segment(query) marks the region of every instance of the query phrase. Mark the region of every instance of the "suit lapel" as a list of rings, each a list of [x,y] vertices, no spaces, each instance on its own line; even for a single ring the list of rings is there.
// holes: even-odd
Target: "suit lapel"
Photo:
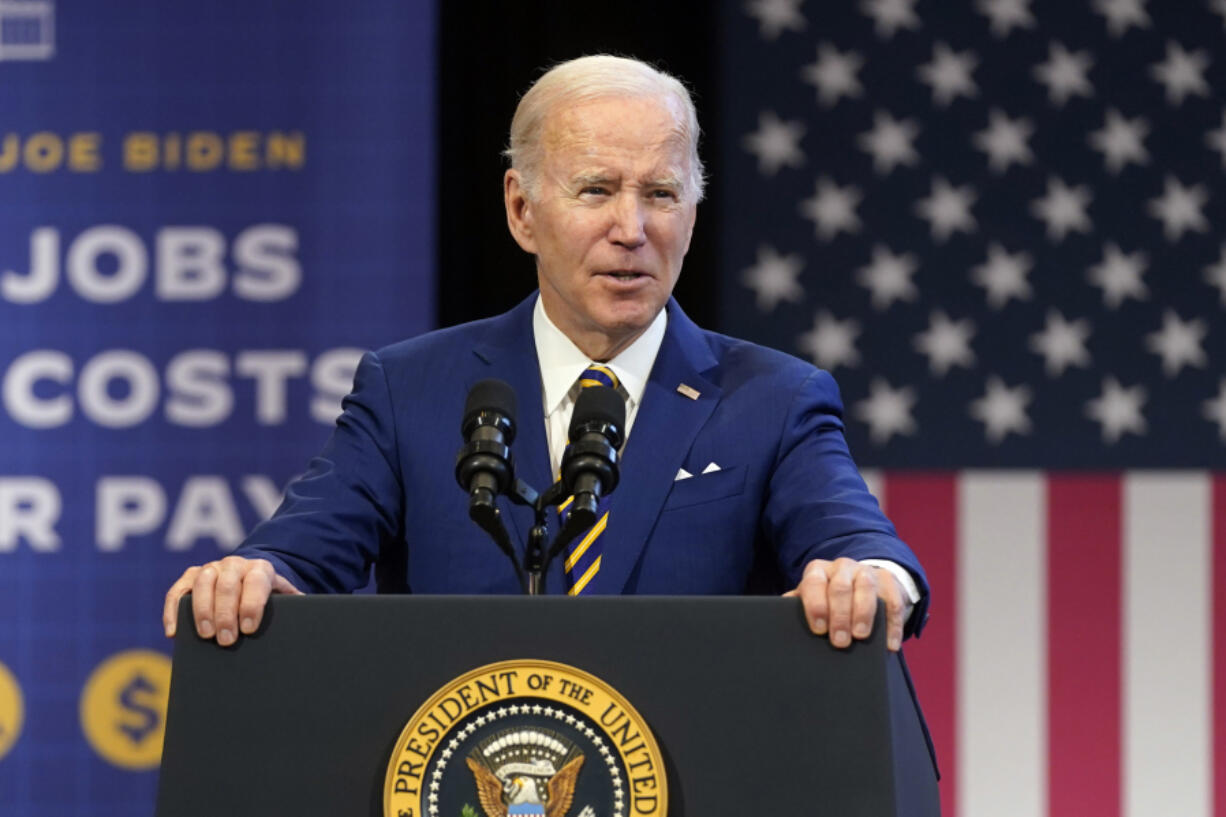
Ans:
[[[594,578],[592,592],[600,594],[622,593],[649,537],[675,477],[695,439],[719,401],[722,392],[703,375],[717,365],[703,334],[670,298],[668,327],[650,376],[622,460],[619,486],[611,496],[609,529],[605,536],[601,570]],[[699,392],[697,400],[683,394],[676,389],[683,384]]]
[[[516,477],[523,480],[536,489],[543,490],[553,482],[545,433],[540,374],[535,347],[532,318],[535,294],[492,323],[487,334],[474,348],[474,353],[490,368],[485,376],[503,379],[512,386],[517,399],[516,437],[512,445]],[[511,502],[506,496],[499,498],[499,505],[521,561],[524,555],[533,517],[532,511]],[[551,569],[548,587],[555,590],[561,586],[560,578],[555,578]],[[551,534],[557,528],[551,523]]]

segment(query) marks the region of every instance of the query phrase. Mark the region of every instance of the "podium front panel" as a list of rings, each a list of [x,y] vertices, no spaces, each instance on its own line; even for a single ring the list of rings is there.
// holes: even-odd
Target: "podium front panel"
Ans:
[[[480,597],[438,596],[274,597],[259,633],[224,649],[181,626],[175,643],[174,670],[157,814],[161,817],[382,815],[385,775],[398,737],[418,708],[452,680],[488,663],[535,658],[570,665],[605,681],[628,700],[654,732],[664,759],[670,817],[792,814],[845,816],[937,815],[935,775],[899,656],[886,652],[880,626],[871,638],[840,651],[807,630],[797,600],[774,598]],[[190,622],[189,600],[184,601],[179,620]]]

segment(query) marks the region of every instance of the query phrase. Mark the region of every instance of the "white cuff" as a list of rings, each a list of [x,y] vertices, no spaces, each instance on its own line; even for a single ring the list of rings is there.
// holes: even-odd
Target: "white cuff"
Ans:
[[[905,594],[902,619],[904,623],[908,620],[915,605],[921,598],[918,586],[908,570],[895,562],[884,559],[862,559],[859,563],[885,569],[898,579],[902,586]]]

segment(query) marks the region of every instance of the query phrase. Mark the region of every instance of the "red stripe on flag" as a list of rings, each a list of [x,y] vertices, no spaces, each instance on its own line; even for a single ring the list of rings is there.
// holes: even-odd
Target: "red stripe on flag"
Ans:
[[[1213,715],[1212,768],[1213,772],[1214,810],[1215,817],[1226,817],[1226,592],[1222,592],[1226,585],[1226,473],[1213,474],[1212,485],[1211,537],[1213,558],[1213,619],[1212,623],[1213,665],[1212,699]]]
[[[894,473],[885,474],[884,487],[885,510],[903,538],[917,554],[926,571],[930,585],[932,618],[919,640],[906,646],[907,659],[936,748],[942,776],[940,784],[943,816],[956,817],[956,711],[957,487],[956,476],[948,473]]]
[[[1048,736],[1049,817],[1119,817],[1121,805],[1121,615],[1121,488],[1118,476],[1050,475],[1047,488],[1048,582]]]

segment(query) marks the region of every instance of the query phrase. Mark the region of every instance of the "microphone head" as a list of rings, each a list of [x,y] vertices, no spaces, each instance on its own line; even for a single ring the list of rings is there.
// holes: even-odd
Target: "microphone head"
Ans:
[[[467,397],[462,425],[462,432],[465,439],[469,438],[473,430],[480,425],[496,425],[500,427],[508,445],[513,441],[515,432],[515,418],[517,411],[516,396],[511,386],[504,381],[490,378],[479,381],[470,390]]]
[[[586,431],[603,426],[602,433],[609,437],[614,447],[619,447],[622,441],[624,432],[626,408],[623,398],[615,389],[607,386],[591,386],[582,389],[576,402],[568,432],[570,440],[575,441]]]

